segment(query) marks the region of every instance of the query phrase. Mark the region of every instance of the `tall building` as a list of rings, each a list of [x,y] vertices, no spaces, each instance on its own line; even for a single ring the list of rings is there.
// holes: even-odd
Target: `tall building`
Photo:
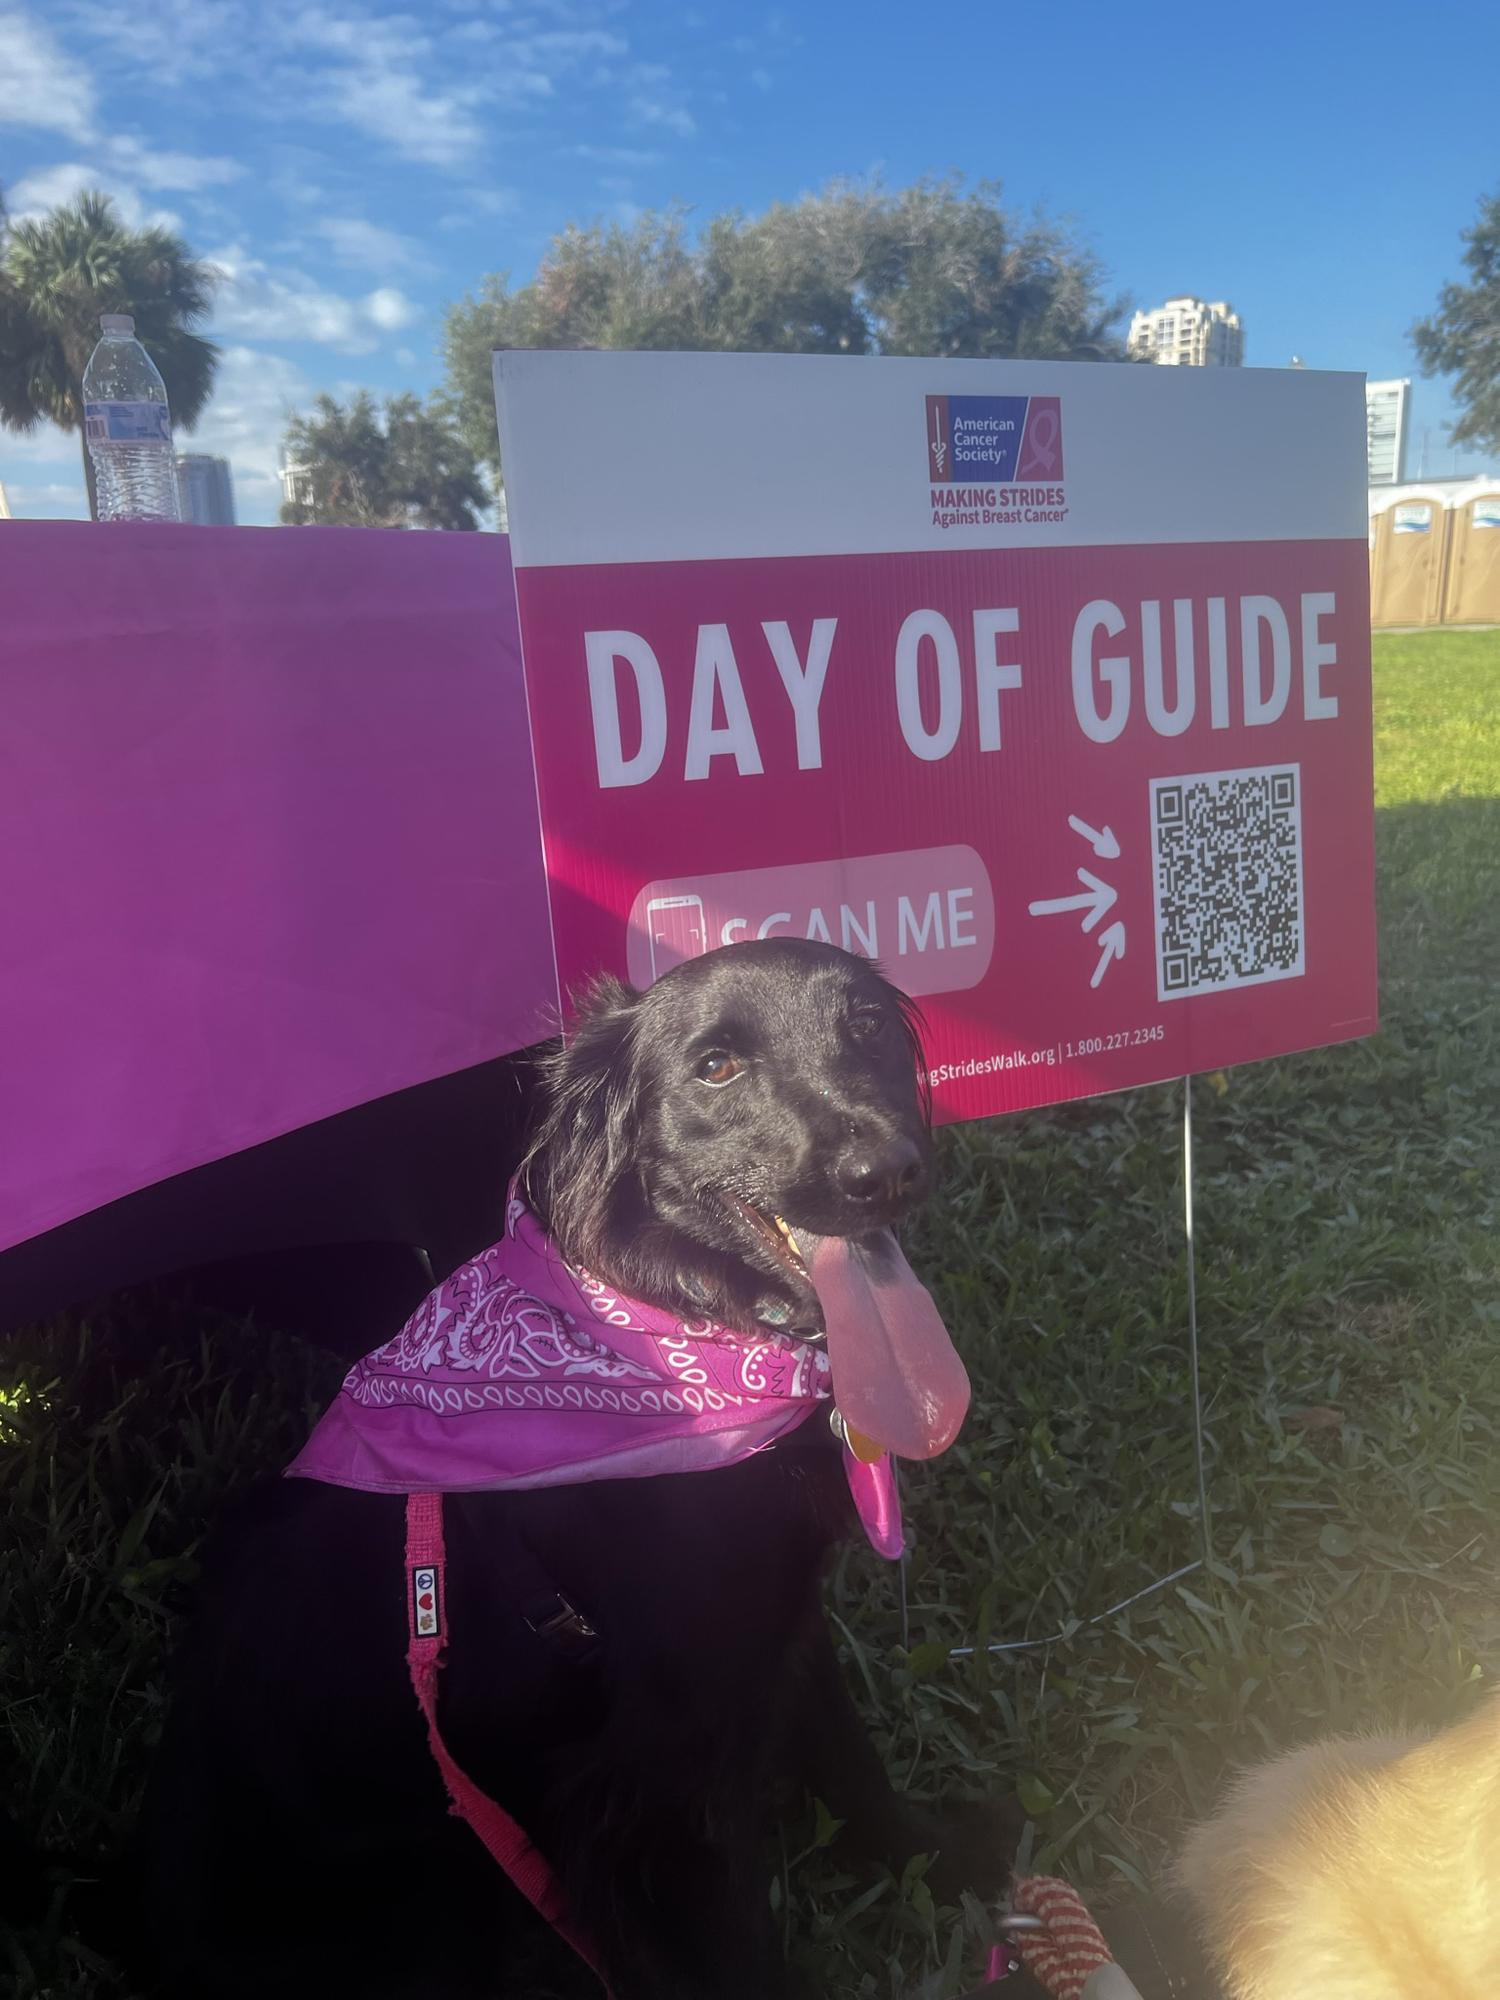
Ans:
[[[1167,365],[1213,366],[1239,366],[1243,363],[1244,331],[1239,317],[1226,302],[1207,303],[1193,296],[1179,296],[1150,312],[1135,312],[1129,333],[1127,350],[1132,357]]]
[[[230,464],[226,459],[205,454],[178,453],[175,460],[182,519],[193,525],[232,526],[236,524],[235,508]]]
[[[1371,486],[1403,483],[1404,479],[1408,435],[1410,378],[1366,382],[1368,481]]]

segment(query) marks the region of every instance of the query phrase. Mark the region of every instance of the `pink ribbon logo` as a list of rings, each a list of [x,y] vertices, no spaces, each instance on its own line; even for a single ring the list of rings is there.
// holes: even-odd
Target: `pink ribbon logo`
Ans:
[[[1026,427],[1016,475],[1019,481],[1042,479],[1058,481],[1063,477],[1060,404],[1059,397],[1032,397],[1030,402]]]

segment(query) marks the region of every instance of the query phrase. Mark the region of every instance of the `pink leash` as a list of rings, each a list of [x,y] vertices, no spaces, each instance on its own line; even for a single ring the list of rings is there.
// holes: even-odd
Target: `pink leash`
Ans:
[[[427,1725],[429,1744],[450,1798],[450,1811],[468,1824],[509,1879],[600,1980],[608,1996],[609,1986],[592,1947],[571,1922],[560,1885],[549,1863],[516,1821],[474,1784],[450,1756],[437,1723],[438,1680],[445,1645],[446,1581],[442,1494],[409,1493],[406,1502],[406,1565],[409,1642],[407,1661],[412,1685]]]
[[[610,2000],[608,1983],[590,1944],[572,1923],[555,1872],[518,1823],[471,1781],[450,1755],[437,1724],[437,1692],[445,1642],[446,1570],[442,1494],[429,1492],[407,1494],[405,1557],[409,1638],[407,1661],[412,1685],[427,1725],[429,1744],[448,1791],[451,1812],[468,1824],[512,1883],[600,1980]],[[1073,1890],[1051,1878],[1031,1877],[1016,1886],[1017,1936],[991,1950],[986,1969],[987,1984],[1001,1981],[1023,1961],[1057,2000],[1084,2000],[1091,1974],[1110,1961],[1109,1949]],[[1122,1997],[1135,1991],[1126,1981],[1115,1989]],[[1020,1931],[1027,1922],[1039,1925],[1040,1935]]]

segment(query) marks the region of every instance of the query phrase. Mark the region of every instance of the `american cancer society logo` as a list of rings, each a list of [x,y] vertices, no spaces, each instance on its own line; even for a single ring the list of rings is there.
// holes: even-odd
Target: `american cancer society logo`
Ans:
[[[927,396],[926,401],[926,434],[929,480],[935,484],[1003,484],[1033,482],[1060,484],[1064,477],[1060,398],[1056,396]]]

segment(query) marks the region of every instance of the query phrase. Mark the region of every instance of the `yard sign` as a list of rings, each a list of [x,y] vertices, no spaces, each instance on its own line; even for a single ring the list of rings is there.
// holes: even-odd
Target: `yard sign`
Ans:
[[[510,352],[495,357],[501,434],[558,974],[565,990],[602,967],[642,987],[688,955],[759,936],[813,936],[874,957],[923,1006],[937,1115],[972,1118],[1369,1034],[1376,1025],[1364,400],[1361,377],[1288,371],[714,355]]]

